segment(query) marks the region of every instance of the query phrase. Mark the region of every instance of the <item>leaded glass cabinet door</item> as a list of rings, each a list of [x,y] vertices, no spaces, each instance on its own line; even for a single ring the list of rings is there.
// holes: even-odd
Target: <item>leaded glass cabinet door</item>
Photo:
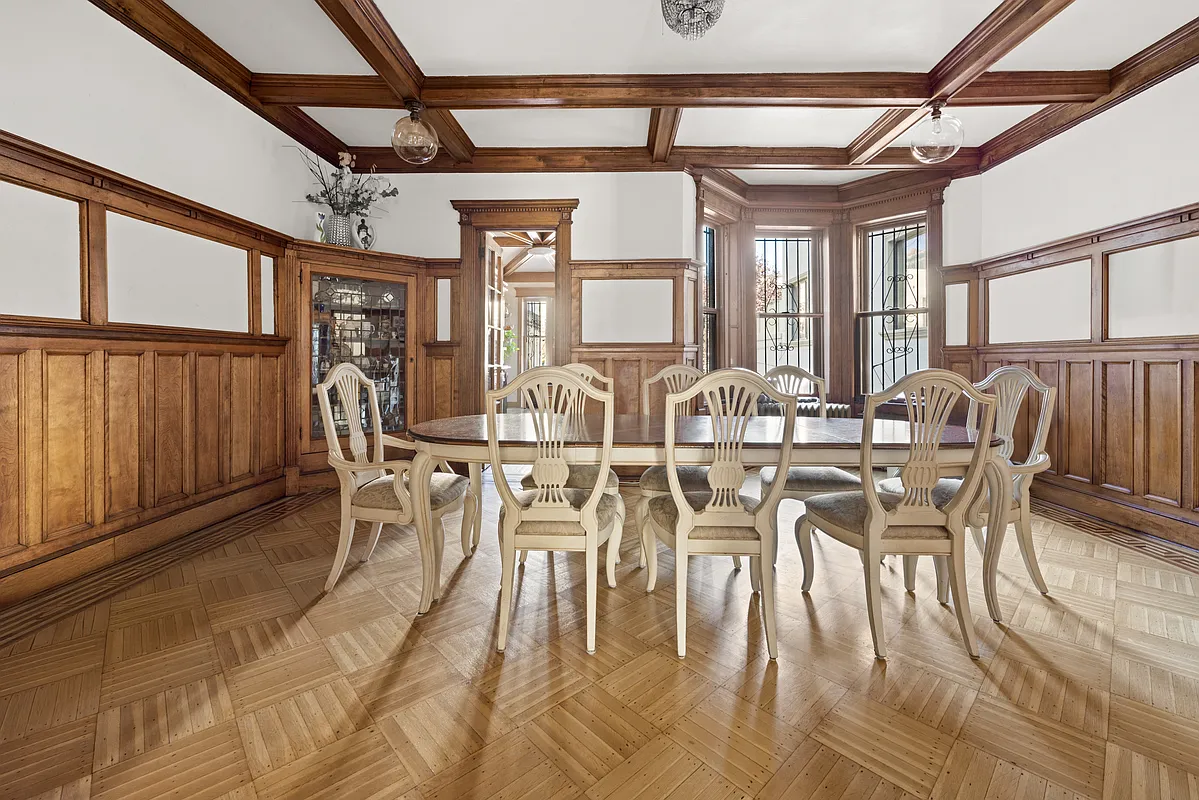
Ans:
[[[404,278],[379,279],[343,274],[328,274],[312,271],[309,278],[310,378],[312,387],[320,383],[335,365],[348,362],[360,368],[375,384],[379,401],[383,431],[388,434],[403,431],[409,425],[410,403],[409,299],[409,284]],[[347,413],[358,413],[365,431],[372,432],[371,416],[364,391],[356,412],[339,407],[334,407],[334,421],[339,436],[348,435]],[[324,449],[325,433],[317,399],[313,394],[310,405],[307,435],[313,451]]]

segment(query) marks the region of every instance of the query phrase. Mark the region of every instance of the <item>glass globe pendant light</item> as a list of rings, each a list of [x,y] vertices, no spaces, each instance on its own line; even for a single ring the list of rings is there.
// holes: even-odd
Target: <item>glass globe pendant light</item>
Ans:
[[[397,121],[392,134],[392,146],[399,157],[409,163],[416,165],[426,164],[433,160],[439,149],[439,138],[435,130],[420,118],[425,107],[419,100],[407,100],[405,105],[410,115]]]
[[[948,160],[962,147],[964,140],[964,129],[960,120],[954,116],[942,113],[942,109],[945,105],[943,101],[934,101],[931,115],[918,124],[913,133],[910,144],[911,153],[920,162],[926,164],[937,164]]]

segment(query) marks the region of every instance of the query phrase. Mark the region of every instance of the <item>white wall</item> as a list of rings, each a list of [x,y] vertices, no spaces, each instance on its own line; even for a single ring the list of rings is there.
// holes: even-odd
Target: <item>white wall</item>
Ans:
[[[1195,132],[1199,127],[1199,69],[1192,68],[978,176],[953,182],[945,194],[945,264],[958,264],[1008,253],[1199,201],[1199,158],[1195,154]]]
[[[378,235],[376,249],[424,257],[457,258],[460,254],[460,231],[457,212],[449,205],[452,200],[524,199],[579,199],[579,206],[573,216],[571,258],[578,260],[665,258],[693,258],[695,254],[695,186],[692,177],[680,172],[654,172],[650,173],[557,173],[461,174],[412,173],[387,176],[399,190],[399,197],[386,203],[384,213],[371,221]]]
[[[0,238],[0,314],[54,317],[68,319],[80,319],[80,205],[76,202],[14,184],[0,182],[0,216],[6,231]]]
[[[84,0],[3,0],[0,19],[0,128],[196,201],[292,235],[309,237],[315,208],[300,202],[309,182],[292,139],[113,18]]]
[[[589,279],[581,281],[581,339],[583,343],[655,342],[668,343],[673,340],[673,300],[674,282],[669,279]]]

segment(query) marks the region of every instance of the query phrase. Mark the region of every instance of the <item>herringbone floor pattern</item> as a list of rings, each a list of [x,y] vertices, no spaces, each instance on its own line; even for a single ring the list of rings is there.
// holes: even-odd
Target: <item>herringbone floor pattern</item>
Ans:
[[[767,660],[757,603],[727,557],[692,560],[688,658],[675,657],[673,559],[661,551],[659,590],[647,596],[631,524],[626,534],[618,589],[599,588],[598,651],[589,657],[583,647],[583,564],[580,556],[533,554],[520,572],[507,654],[494,653],[500,568],[494,537],[498,503],[486,484],[483,545],[471,559],[460,554],[457,518],[448,519],[443,600],[417,619],[420,567],[412,529],[391,528],[370,563],[354,564],[329,596],[320,592],[335,547],[338,500],[331,496],[295,510],[0,648],[0,800],[20,798],[405,798],[592,798],[870,798],[1146,798],[1199,800],[1199,574],[1185,568],[1185,554],[1167,561],[1081,529],[1066,517],[1037,517],[1035,535],[1052,597],[1032,590],[1011,536],[1002,558],[1000,585],[1007,626],[987,619],[981,590],[970,594],[983,658],[970,660],[960,643],[954,613],[936,603],[930,563],[921,563],[917,593],[904,593],[898,560],[888,560],[884,581],[888,661],[873,659],[857,553],[819,537],[815,587],[808,597],[799,592],[800,564],[789,534],[799,504],[786,503],[778,578],[780,659]],[[980,559],[971,553],[971,586],[980,587]]]

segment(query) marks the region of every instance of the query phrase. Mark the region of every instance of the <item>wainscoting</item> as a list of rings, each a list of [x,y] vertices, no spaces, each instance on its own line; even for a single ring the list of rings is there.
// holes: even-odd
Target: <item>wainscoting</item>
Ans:
[[[1005,363],[1026,366],[1059,391],[1047,446],[1053,467],[1034,481],[1033,495],[1046,501],[1192,547],[1199,547],[1199,457],[1196,394],[1196,379],[1199,374],[1199,335],[1133,339],[1110,338],[1109,257],[1175,242],[1199,235],[1198,206],[1172,211],[1001,258],[942,271],[945,285],[969,283],[969,292],[955,293],[969,306],[955,310],[969,344],[943,348],[944,366],[977,380]],[[988,305],[988,283],[994,279],[1090,260],[1091,281],[1067,297],[1052,296],[1052,304],[1081,303],[1090,307],[1090,341],[990,343],[992,307]],[[1032,406],[1017,426],[1017,457],[1027,448],[1027,438],[1035,428],[1037,409]],[[1035,325],[1034,315],[1022,324]]]
[[[59,328],[4,326],[0,360],[0,576],[0,604],[148,548],[284,494],[284,339],[265,336],[106,331],[103,338],[83,324]],[[188,516],[179,513],[203,507],[201,513]]]

